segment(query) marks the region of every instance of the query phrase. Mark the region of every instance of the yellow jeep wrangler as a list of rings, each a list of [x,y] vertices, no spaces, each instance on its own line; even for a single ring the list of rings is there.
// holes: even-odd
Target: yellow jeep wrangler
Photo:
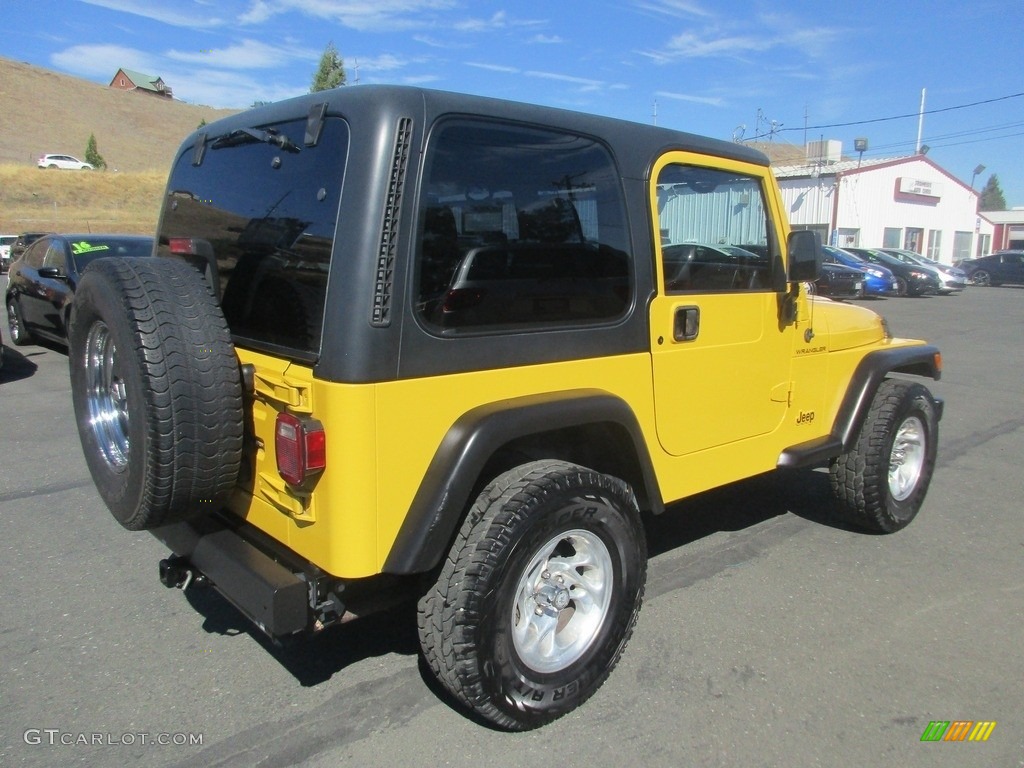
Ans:
[[[172,550],[159,572],[168,587],[210,583],[271,637],[285,637],[346,621],[397,599],[417,600],[422,655],[458,703],[504,729],[539,727],[581,704],[608,678],[632,632],[645,588],[646,546],[641,513],[661,514],[675,500],[777,468],[829,465],[838,508],[865,530],[890,533],[910,523],[922,504],[935,463],[941,404],[914,377],[940,377],[940,352],[921,341],[893,338],[880,318],[866,309],[807,295],[822,262],[817,234],[789,231],[775,180],[764,155],[742,146],[661,128],[541,107],[405,87],[360,86],[275,103],[205,126],[186,139],[171,169],[153,258],[95,261],[80,282],[69,335],[73,397],[83,449],[101,497],[124,528],[149,530]]]

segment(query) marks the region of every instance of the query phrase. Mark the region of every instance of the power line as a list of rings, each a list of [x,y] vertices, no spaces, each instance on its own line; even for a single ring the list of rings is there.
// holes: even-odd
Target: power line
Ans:
[[[981,105],[999,102],[1024,96],[1023,92],[1008,95],[955,106],[899,115],[865,120],[803,127],[777,128],[770,133],[777,133],[800,130],[819,130],[831,128],[858,126],[901,119],[916,117],[922,114],[930,115],[963,109]],[[756,140],[771,134],[763,134],[751,138],[751,140]]]
[[[974,136],[1023,127],[1024,122],[1015,122],[995,126],[935,135],[929,134],[928,139],[929,145],[933,147],[939,146],[936,142],[950,139]],[[876,144],[871,149],[876,153],[880,150],[895,149],[914,144],[912,140],[906,140],[883,144]],[[1020,134],[1009,134],[1006,136],[1015,136]],[[1003,136],[996,136],[991,138],[1003,138]],[[985,141],[989,139],[980,139],[977,141]]]

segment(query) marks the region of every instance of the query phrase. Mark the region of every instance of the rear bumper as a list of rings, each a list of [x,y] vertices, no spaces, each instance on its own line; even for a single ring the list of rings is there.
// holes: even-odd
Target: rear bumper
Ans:
[[[285,565],[287,552],[268,553],[265,547],[258,547],[255,542],[259,532],[229,526],[225,520],[211,515],[194,522],[179,523],[154,529],[152,533],[176,555],[188,563],[185,567],[204,575],[220,593],[263,631],[273,637],[286,636],[302,631],[311,625],[310,592],[306,578],[294,569]]]

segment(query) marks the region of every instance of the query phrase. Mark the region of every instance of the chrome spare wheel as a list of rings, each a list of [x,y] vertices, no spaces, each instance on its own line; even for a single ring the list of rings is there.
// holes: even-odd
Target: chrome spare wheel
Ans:
[[[86,398],[89,425],[106,462],[116,471],[122,471],[128,466],[129,446],[129,418],[125,384],[120,375],[116,348],[108,328],[104,322],[97,320],[89,330],[84,351],[84,365],[87,385]]]

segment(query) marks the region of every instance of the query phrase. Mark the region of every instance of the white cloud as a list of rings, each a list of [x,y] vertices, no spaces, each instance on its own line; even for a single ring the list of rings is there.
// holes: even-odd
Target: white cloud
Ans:
[[[400,58],[391,54],[384,54],[376,57],[358,57],[358,65],[360,70],[367,70],[371,72],[377,72],[392,71],[404,68],[410,65],[410,60]],[[356,59],[346,59],[346,64],[350,66],[354,64]]]
[[[432,25],[434,12],[447,10],[455,6],[457,0],[272,0],[251,0],[248,10],[239,16],[239,22],[245,24],[262,24],[274,16],[295,13],[318,19],[326,19],[360,31],[391,31],[426,27]]]
[[[173,2],[169,3],[162,0],[79,0],[87,4],[139,16],[173,26],[197,29],[218,27],[226,23],[224,19],[209,15],[192,3]],[[192,7],[194,13],[182,12],[182,5],[186,8]]]
[[[697,4],[688,0],[640,0],[633,4],[641,10],[677,17],[708,17],[714,15]]]
[[[606,84],[602,81],[557,73],[540,71],[528,71],[523,74],[531,77],[559,81],[582,86],[588,89],[593,89],[600,88]]]
[[[478,62],[465,62],[466,65],[472,67],[497,72],[512,74],[518,74],[520,70],[514,67]]]
[[[455,29],[464,32],[481,32],[504,28],[508,25],[505,11],[498,11],[489,19],[466,19],[453,25]]]
[[[658,97],[681,101],[710,105],[711,106],[724,106],[725,102],[722,98],[716,97],[703,97],[664,91],[659,91],[654,94]]]
[[[76,45],[51,55],[50,60],[58,69],[89,78],[106,78],[109,82],[120,68],[132,69],[144,73],[162,77],[160,61],[147,52],[125,46],[98,44],[100,45]]]
[[[841,33],[839,29],[824,27],[806,28],[794,19],[778,14],[766,14],[757,18],[757,31],[746,33],[725,33],[713,26],[698,31],[688,30],[674,36],[661,48],[637,51],[642,55],[660,64],[695,58],[738,58],[771,50],[779,50],[795,52],[812,59],[826,55]]]
[[[439,76],[433,75],[426,75],[409,76],[402,79],[402,82],[407,85],[424,85],[435,82],[441,79]]]
[[[239,44],[223,48],[188,51],[172,49],[166,52],[166,57],[174,61],[198,64],[208,67],[232,69],[256,69],[282,66],[293,60],[317,61],[320,54],[309,49],[297,47],[289,48],[274,46],[246,38]]]
[[[566,42],[560,35],[553,35],[537,34],[529,41],[533,43],[544,44],[560,44]]]

